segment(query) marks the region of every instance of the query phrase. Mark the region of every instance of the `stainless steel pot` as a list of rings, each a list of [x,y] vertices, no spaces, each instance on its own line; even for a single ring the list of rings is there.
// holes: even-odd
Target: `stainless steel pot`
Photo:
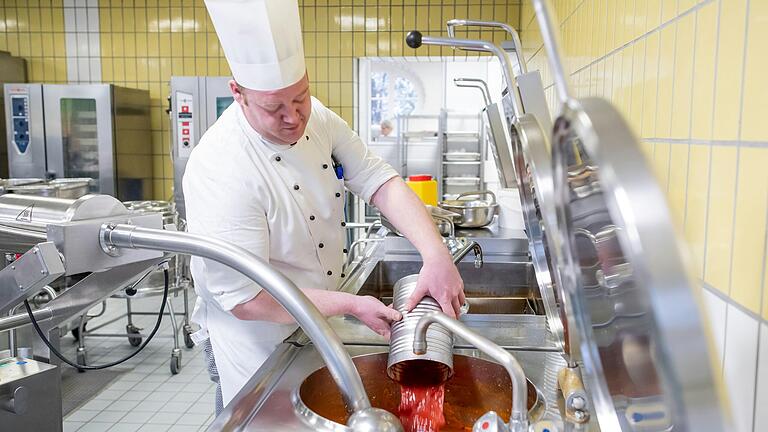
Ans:
[[[70,199],[76,199],[89,194],[89,189],[92,179],[88,178],[63,178],[51,180],[43,183],[22,184],[13,186],[7,188],[8,192],[17,194]]]
[[[94,180],[90,178],[61,178],[49,181],[48,184],[57,188],[57,197],[64,198],[76,199],[88,194],[90,190],[90,187]]]
[[[438,204],[442,208],[460,214],[461,216],[460,220],[454,223],[457,227],[474,228],[482,227],[491,223],[498,211],[499,205],[497,204],[495,195],[490,191],[478,191],[474,192],[467,192],[459,194],[456,200],[447,200]],[[479,199],[485,195],[490,196],[492,200]],[[477,196],[477,199],[462,199],[462,198]]]
[[[445,236],[453,237],[454,233],[453,226],[461,219],[461,215],[457,213],[443,209],[439,207],[434,207],[430,205],[425,205],[432,218],[438,230],[442,236],[447,237]],[[396,227],[390,223],[386,217],[382,216],[381,221],[382,221],[382,225],[394,233],[399,236],[403,236]]]
[[[173,203],[168,201],[148,200],[144,201],[128,201],[123,204],[131,211],[139,213],[161,213],[163,216],[163,221],[164,225],[177,224],[177,215],[175,207]]]

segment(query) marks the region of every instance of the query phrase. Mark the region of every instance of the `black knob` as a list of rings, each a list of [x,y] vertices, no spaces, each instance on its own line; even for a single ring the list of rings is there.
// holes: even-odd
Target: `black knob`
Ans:
[[[422,44],[422,36],[421,32],[417,31],[412,31],[407,34],[406,38],[406,42],[408,46],[414,49],[420,48]]]

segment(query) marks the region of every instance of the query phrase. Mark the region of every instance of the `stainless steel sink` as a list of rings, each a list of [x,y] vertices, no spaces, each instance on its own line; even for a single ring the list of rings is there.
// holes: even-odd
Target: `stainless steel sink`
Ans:
[[[470,307],[469,314],[543,314],[543,308],[535,282],[533,268],[529,262],[485,263],[479,270],[470,262],[462,262],[457,266],[465,284],[465,293]],[[371,295],[390,305],[392,299],[392,290],[395,283],[403,277],[418,273],[423,265],[420,261],[385,261],[378,262],[358,292],[358,295]]]

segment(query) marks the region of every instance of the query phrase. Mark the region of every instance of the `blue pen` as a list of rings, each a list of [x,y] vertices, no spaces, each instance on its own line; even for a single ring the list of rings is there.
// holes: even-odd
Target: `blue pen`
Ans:
[[[341,180],[342,179],[344,178],[344,173],[342,164],[340,163],[332,156],[333,168],[335,172],[337,179]]]

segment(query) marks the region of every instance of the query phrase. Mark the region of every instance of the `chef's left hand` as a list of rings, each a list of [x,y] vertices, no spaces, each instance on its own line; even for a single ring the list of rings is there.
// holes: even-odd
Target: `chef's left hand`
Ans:
[[[459,316],[461,307],[465,303],[464,286],[463,281],[449,254],[446,253],[425,261],[418,278],[417,286],[407,304],[407,310],[411,311],[424,296],[428,295],[434,298],[440,305],[444,313],[449,316],[455,318]]]

